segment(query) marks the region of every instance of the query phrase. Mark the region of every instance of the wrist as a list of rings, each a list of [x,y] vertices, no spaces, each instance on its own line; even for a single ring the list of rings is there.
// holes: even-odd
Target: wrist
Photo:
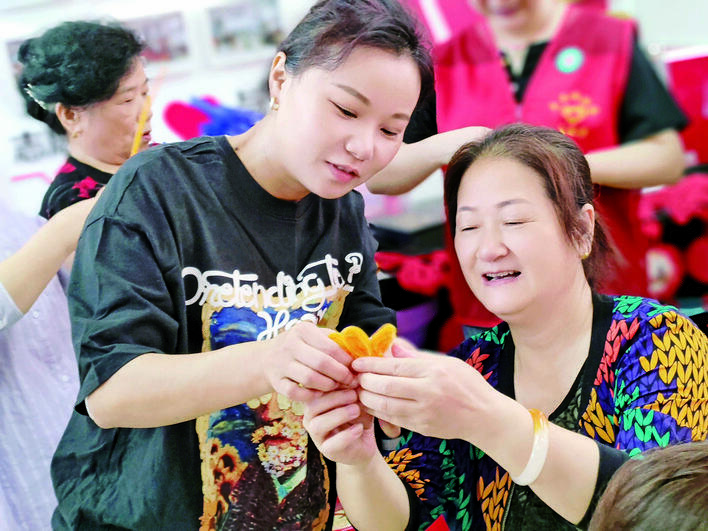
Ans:
[[[514,400],[494,390],[492,397],[483,407],[481,413],[476,418],[474,424],[469,424],[471,428],[466,440],[483,451],[511,473],[518,474],[523,470],[532,446],[533,420],[526,408]]]
[[[539,476],[545,463],[548,451],[549,443],[549,433],[550,429],[548,420],[542,412],[536,409],[530,409],[529,412],[533,422],[533,438],[531,451],[527,463],[521,472],[517,475],[511,476],[513,482],[521,486],[525,486],[534,483]]]

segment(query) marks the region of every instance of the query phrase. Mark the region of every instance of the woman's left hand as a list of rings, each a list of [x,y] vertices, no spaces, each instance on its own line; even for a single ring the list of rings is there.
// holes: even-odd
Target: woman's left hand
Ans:
[[[464,431],[484,420],[484,414],[498,393],[491,387],[477,370],[463,361],[453,357],[416,351],[405,345],[394,344],[394,358],[360,358],[353,361],[351,368],[360,373],[359,380],[360,384],[359,399],[367,412],[383,421],[412,430],[425,435],[440,438],[463,438],[473,442],[475,438]]]

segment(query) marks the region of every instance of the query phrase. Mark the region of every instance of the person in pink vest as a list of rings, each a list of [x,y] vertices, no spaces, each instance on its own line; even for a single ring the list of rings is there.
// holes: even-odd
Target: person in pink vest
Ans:
[[[685,167],[678,132],[688,123],[636,42],[635,22],[609,16],[598,10],[559,0],[474,0],[470,3],[481,15],[477,22],[435,47],[436,71],[435,95],[414,116],[406,132],[405,144],[390,166],[367,184],[373,193],[401,194],[409,191],[444,164],[462,142],[479,138],[487,129],[517,121],[554,127],[572,138],[587,155],[596,187],[598,208],[607,223],[617,252],[601,292],[646,295],[647,281],[644,260],[647,243],[640,230],[636,212],[641,187],[675,183]],[[479,303],[468,289],[454,259],[449,290],[453,315],[440,332],[439,349],[445,350],[462,340],[463,326],[484,328],[498,324],[498,319]]]

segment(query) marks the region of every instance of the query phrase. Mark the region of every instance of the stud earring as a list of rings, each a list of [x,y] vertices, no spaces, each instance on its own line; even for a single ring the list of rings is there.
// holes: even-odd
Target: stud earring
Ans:
[[[590,252],[588,252],[590,251],[586,252],[581,256],[581,260],[585,260],[586,259],[590,256]]]
[[[269,106],[271,111],[277,111],[279,108],[279,104],[275,99],[274,97],[271,97]]]

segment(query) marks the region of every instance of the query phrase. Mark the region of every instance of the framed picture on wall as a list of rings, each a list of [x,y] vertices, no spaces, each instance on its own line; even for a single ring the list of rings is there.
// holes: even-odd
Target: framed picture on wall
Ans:
[[[159,64],[169,66],[168,71],[175,67],[182,71],[182,66],[188,63],[191,59],[190,49],[185,20],[182,12],[172,12],[152,16],[123,20],[122,23],[133,30],[144,39],[146,46],[143,54],[150,64]]]
[[[235,62],[248,62],[262,60],[269,60],[272,56],[276,47],[284,37],[282,27],[277,0],[235,0],[226,5],[215,6],[207,10],[207,14],[212,50],[212,59],[216,66],[226,61],[231,64]]]

